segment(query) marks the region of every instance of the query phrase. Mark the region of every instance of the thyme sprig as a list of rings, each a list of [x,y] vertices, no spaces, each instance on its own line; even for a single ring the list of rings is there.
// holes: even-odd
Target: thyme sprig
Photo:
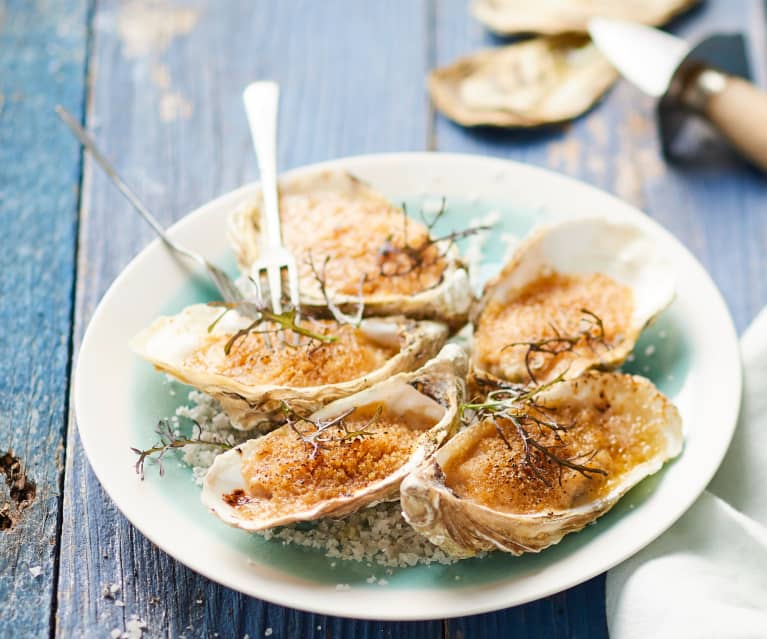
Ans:
[[[502,351],[519,346],[527,347],[524,360],[526,370],[533,384],[537,384],[538,380],[533,372],[532,357],[536,354],[556,356],[566,352],[572,352],[579,343],[583,343],[594,352],[599,345],[609,351],[610,346],[605,339],[605,331],[603,322],[600,317],[588,309],[584,308],[579,310],[581,314],[580,327],[574,335],[564,335],[554,324],[548,323],[555,336],[535,340],[514,342],[503,347]]]
[[[408,238],[408,223],[409,219],[406,204],[402,203],[403,223],[403,241],[401,246],[393,244],[393,235],[389,235],[379,249],[379,275],[385,277],[401,277],[431,265],[447,255],[455,243],[460,240],[490,229],[492,225],[480,225],[462,230],[452,232],[442,236],[432,237],[432,232],[435,226],[444,215],[447,209],[446,200],[443,196],[439,209],[430,220],[421,208],[420,216],[427,230],[426,237],[417,244],[411,245]],[[426,253],[430,247],[444,242],[448,242],[443,253],[436,252],[432,261],[425,263]],[[405,265],[398,263],[398,256],[405,256]],[[387,268],[387,264],[393,264],[393,268]]]
[[[161,419],[155,431],[159,436],[159,441],[149,448],[142,450],[131,446],[131,451],[139,456],[135,466],[136,472],[143,481],[145,463],[149,459],[155,462],[158,466],[160,476],[164,476],[163,458],[168,451],[174,449],[180,449],[192,445],[203,445],[226,450],[232,448],[233,444],[226,442],[215,442],[202,439],[202,429],[198,423],[194,421],[194,431],[192,437],[177,434],[171,426],[169,420]]]
[[[337,323],[341,325],[348,324],[358,328],[361,323],[365,308],[363,288],[368,275],[364,273],[360,276],[356,306],[356,312],[352,315],[347,315],[334,303],[328,290],[327,285],[326,269],[331,257],[327,254],[324,259],[321,270],[317,269],[310,250],[307,257],[307,262],[319,287],[328,309]]]
[[[567,468],[589,479],[596,475],[608,475],[605,470],[589,464],[598,451],[593,451],[573,456],[565,456],[560,453],[566,446],[563,435],[576,424],[562,424],[552,410],[537,401],[538,395],[565,380],[566,370],[551,381],[532,388],[519,385],[504,385],[488,393],[485,401],[463,404],[462,412],[469,410],[474,411],[474,419],[481,421],[491,417],[498,435],[510,451],[515,450],[503,427],[503,421],[511,424],[522,445],[523,463],[537,479],[551,489],[552,484],[541,471],[543,462],[550,461],[558,466],[558,482],[561,487],[563,469]],[[547,436],[553,438],[554,444],[542,443]]]
[[[359,428],[352,429],[343,421],[357,409],[354,407],[330,419],[320,419],[302,415],[297,412],[286,402],[282,402],[282,410],[288,425],[298,437],[302,441],[313,448],[309,458],[314,460],[320,449],[330,443],[337,442],[345,442],[373,435],[370,429],[378,420],[382,412],[383,408],[380,404],[371,418]],[[309,429],[301,429],[301,424],[309,424]]]
[[[289,308],[281,313],[277,314],[265,307],[257,305],[258,317],[251,322],[248,326],[237,331],[227,342],[224,347],[224,352],[227,356],[236,342],[250,333],[271,333],[287,331],[324,343],[331,343],[337,341],[337,336],[314,332],[298,322],[298,311],[294,308]],[[207,330],[210,333],[227,312],[238,307],[243,303],[220,302],[208,302],[210,306],[224,307],[224,311],[209,325]],[[279,325],[277,329],[255,330],[266,321]],[[251,301],[246,304],[253,304]]]

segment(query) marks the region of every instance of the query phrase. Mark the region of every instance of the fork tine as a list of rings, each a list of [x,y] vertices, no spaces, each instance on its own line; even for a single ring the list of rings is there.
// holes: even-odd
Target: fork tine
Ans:
[[[290,300],[292,306],[300,313],[299,289],[298,276],[296,266],[294,262],[292,262],[287,265]]]
[[[255,272],[255,276],[251,276],[251,280],[252,280],[255,286],[259,304],[263,303],[264,299],[263,293],[263,289],[261,283],[261,278],[263,271],[259,270]],[[264,332],[264,341],[268,349],[272,348],[271,338],[268,332]]]
[[[267,275],[269,286],[269,291],[273,313],[280,315],[283,311],[282,306],[282,285],[281,264],[272,262],[267,265]],[[284,345],[286,340],[284,331],[281,331],[279,338]]]
[[[272,310],[275,314],[282,314],[282,294],[281,269],[279,264],[271,263],[267,265],[267,274]]]
[[[299,324],[301,317],[301,311],[300,307],[297,271],[294,260],[290,260],[287,265],[287,274],[290,298],[290,302],[295,311],[295,322]],[[300,335],[296,332],[294,342],[297,346],[300,342]]]

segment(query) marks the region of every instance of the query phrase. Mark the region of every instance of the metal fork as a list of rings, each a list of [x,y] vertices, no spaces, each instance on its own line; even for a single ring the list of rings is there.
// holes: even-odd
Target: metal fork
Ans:
[[[190,259],[196,262],[205,269],[211,280],[221,294],[225,302],[236,303],[238,312],[256,319],[259,315],[256,305],[246,301],[241,291],[229,275],[199,254],[179,245],[166,234],[165,230],[159,222],[122,179],[97,147],[95,142],[85,131],[68,111],[58,104],[55,109],[58,115],[71,130],[75,136],[90,153],[116,186],[158,235],[167,247],[177,254]]]
[[[282,243],[278,202],[278,195],[276,165],[276,135],[279,93],[279,85],[274,82],[254,82],[247,86],[242,94],[258,161],[264,206],[265,235],[260,258],[251,266],[250,277],[256,287],[256,291],[260,299],[264,299],[263,292],[262,278],[266,279],[272,310],[275,314],[282,314],[282,270],[286,271],[291,306],[295,309],[297,322],[300,308],[298,278],[295,258]]]

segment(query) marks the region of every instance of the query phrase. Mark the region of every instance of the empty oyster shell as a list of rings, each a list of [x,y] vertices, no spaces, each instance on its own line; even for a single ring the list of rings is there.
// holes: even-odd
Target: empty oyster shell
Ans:
[[[484,550],[499,549],[510,553],[537,552],[560,541],[565,534],[579,530],[609,510],[627,491],[645,477],[658,471],[665,461],[678,455],[682,447],[681,419],[676,407],[645,378],[615,373],[588,372],[580,378],[553,385],[536,395],[534,405],[508,409],[530,438],[524,439],[511,420],[495,414],[463,430],[401,483],[401,500],[405,518],[416,530],[454,556],[467,557]],[[533,440],[564,461],[560,464],[533,445]],[[564,427],[559,431],[545,425],[552,421]],[[574,463],[585,470],[573,470]]]
[[[290,345],[272,349],[265,345],[263,334],[251,333],[235,342],[227,354],[224,347],[237,332],[252,324],[250,319],[230,310],[219,322],[221,308],[201,304],[188,307],[178,315],[159,318],[132,340],[132,349],[159,369],[188,384],[215,397],[230,417],[235,427],[246,430],[260,426],[273,427],[283,401],[289,402],[296,410],[311,412],[334,400],[360,391],[396,373],[413,370],[435,355],[447,338],[447,328],[439,323],[394,317],[364,319],[359,329],[346,325],[340,326],[330,321],[313,323],[315,332],[328,331],[338,339],[332,343],[309,342],[296,349]]]
[[[396,496],[402,478],[437,449],[457,428],[463,396],[467,359],[464,351],[456,345],[446,345],[440,354],[418,371],[399,374],[359,393],[331,403],[310,417],[311,422],[298,420],[260,438],[251,440],[217,457],[204,479],[202,501],[216,515],[228,524],[252,531],[328,516],[340,516]]]
[[[627,358],[643,329],[672,301],[674,294],[673,273],[669,263],[656,249],[655,241],[637,226],[610,222],[603,218],[580,218],[541,228],[520,245],[512,259],[487,286],[473,316],[475,326],[472,356],[472,374],[477,382],[504,380],[516,383],[547,382],[561,375],[572,379],[591,367],[609,368],[618,366]]]
[[[677,14],[698,3],[698,0],[633,0],[629,2],[617,0],[474,0],[470,9],[477,19],[494,32],[505,35],[520,33],[531,33],[554,34],[570,32],[586,32],[589,19],[595,17],[606,17],[642,23],[655,26],[664,24]]]
[[[503,127],[529,127],[569,120],[583,113],[599,99],[618,77],[617,72],[589,39],[583,36],[555,36],[535,38],[503,47],[484,50],[459,59],[451,65],[435,70],[430,74],[428,84],[435,106],[448,117],[465,126],[489,125]]]
[[[465,324],[473,298],[466,267],[461,261],[453,243],[445,242],[431,243],[427,228],[418,221],[406,217],[402,209],[396,207],[366,184],[347,173],[339,171],[323,171],[307,176],[283,179],[280,183],[280,212],[284,242],[295,258],[298,266],[301,305],[312,313],[328,312],[317,275],[323,276],[330,301],[346,312],[352,312],[358,305],[361,291],[366,316],[404,315],[412,318],[441,320],[456,329]],[[255,199],[245,202],[232,213],[229,223],[229,234],[243,272],[248,273],[260,254],[262,227],[262,201],[260,193]]]

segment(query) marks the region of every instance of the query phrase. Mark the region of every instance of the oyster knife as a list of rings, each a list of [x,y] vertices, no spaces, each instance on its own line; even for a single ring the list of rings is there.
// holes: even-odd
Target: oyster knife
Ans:
[[[695,57],[695,52],[685,40],[654,28],[634,23],[604,18],[593,18],[589,24],[589,32],[595,44],[624,77],[651,96],[674,100],[682,107],[703,117],[722,133],[734,147],[761,169],[767,171],[767,94],[745,79],[728,74]]]

